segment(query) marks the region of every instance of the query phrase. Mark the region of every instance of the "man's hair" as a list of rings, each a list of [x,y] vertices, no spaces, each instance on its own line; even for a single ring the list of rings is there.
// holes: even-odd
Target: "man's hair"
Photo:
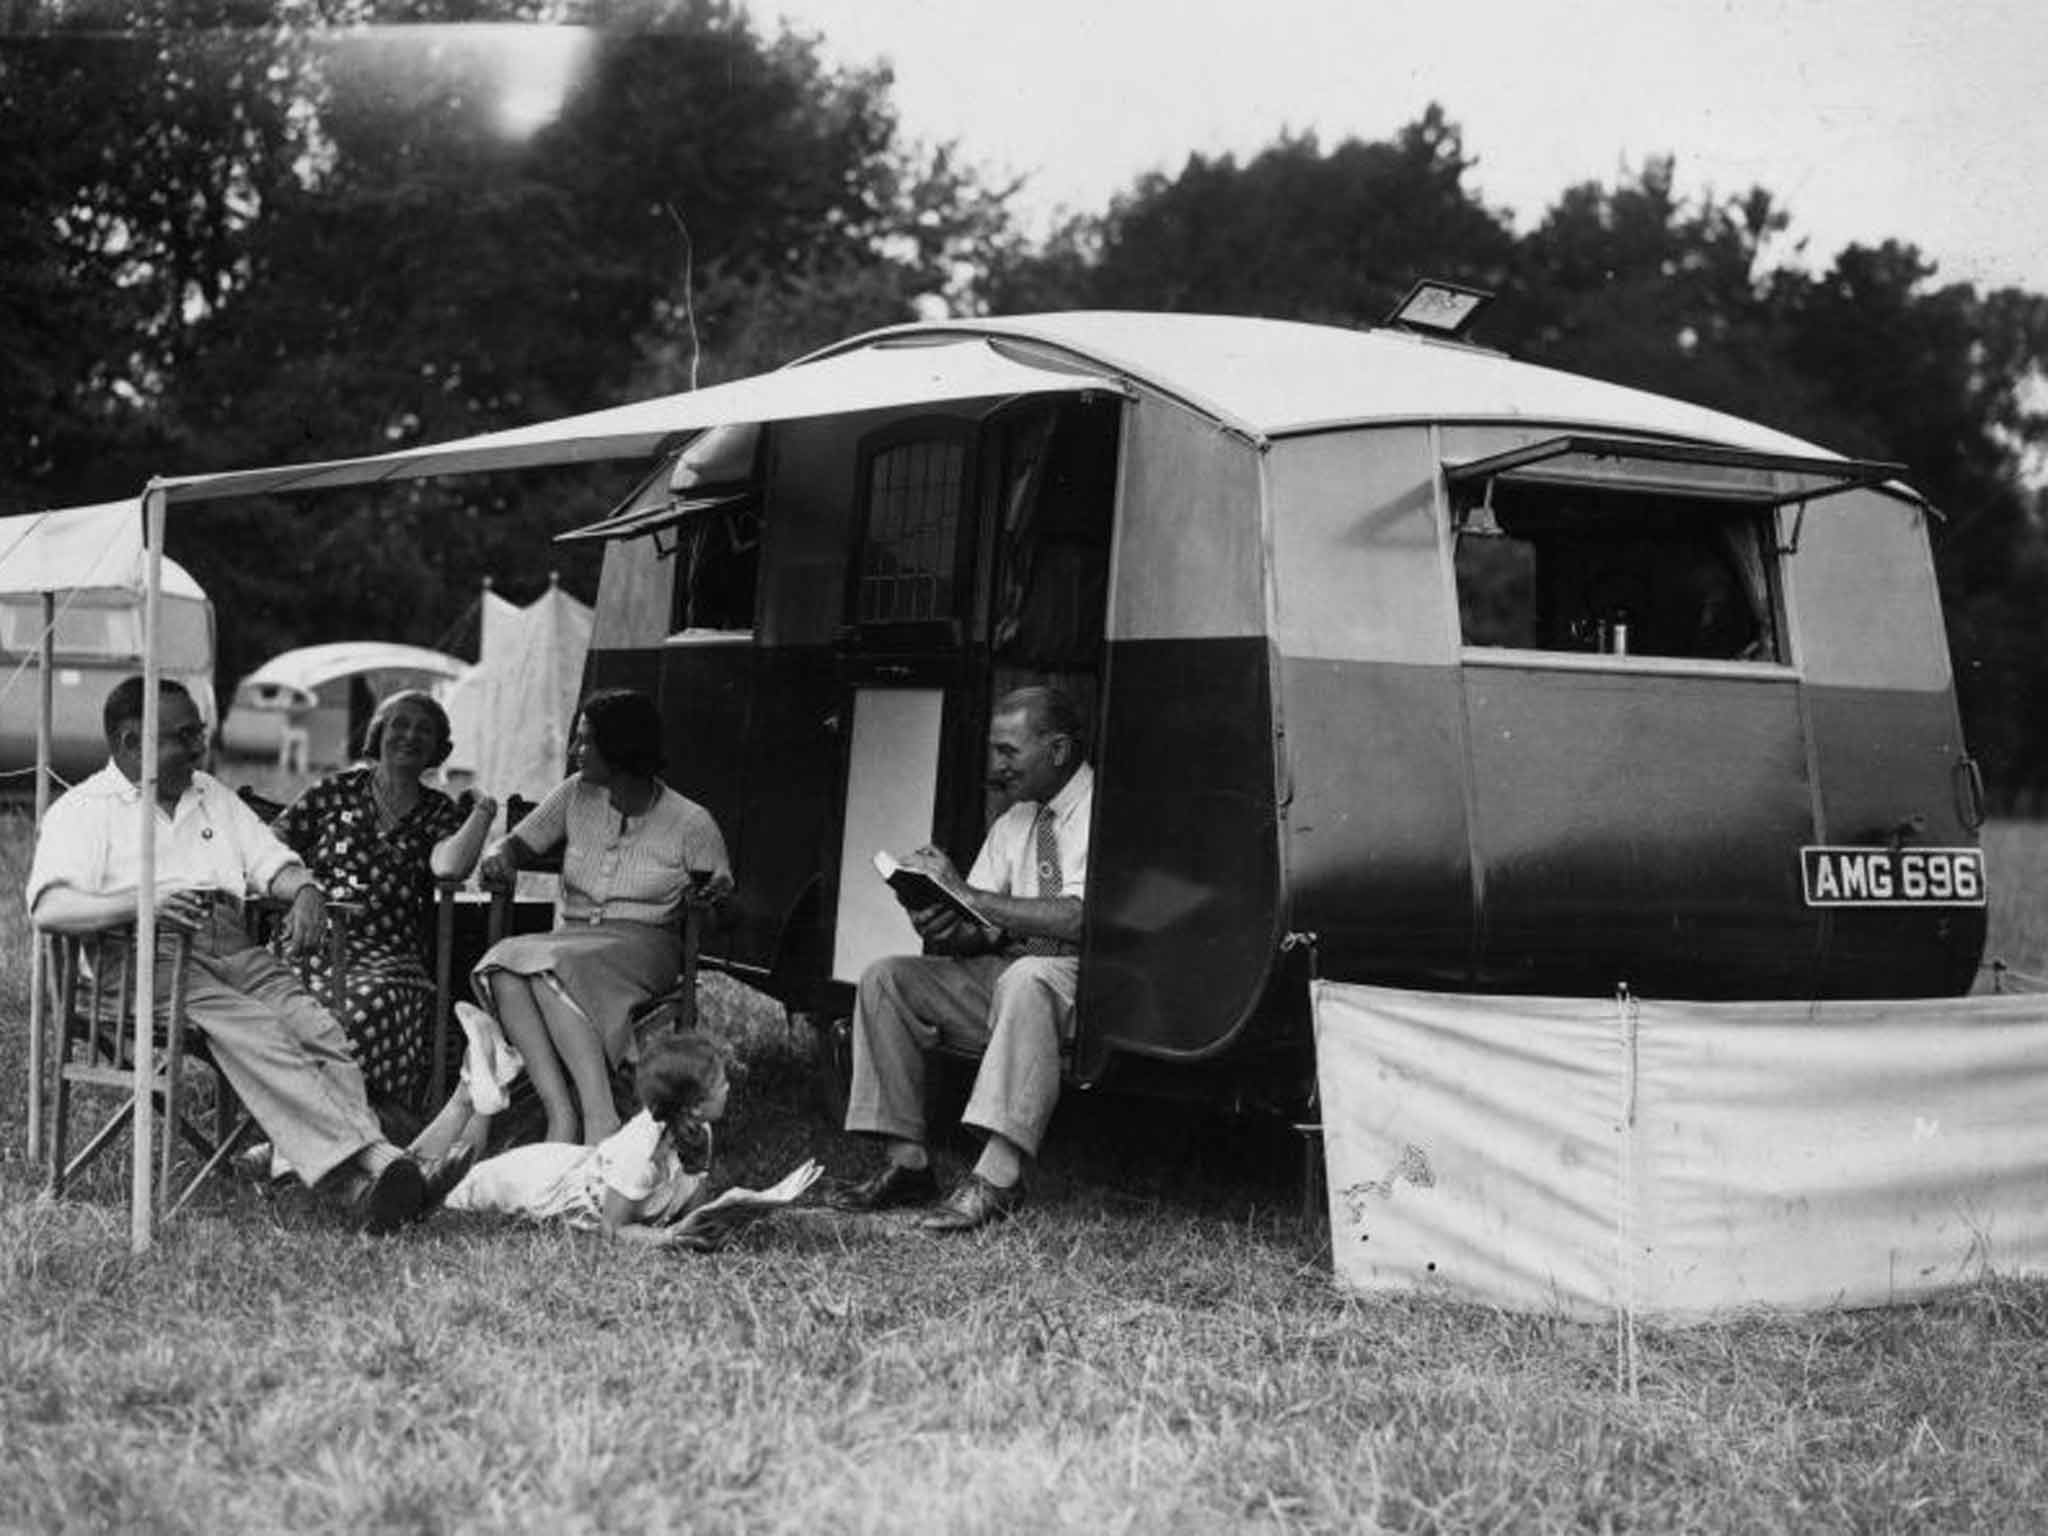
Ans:
[[[1031,685],[1012,690],[1001,697],[992,709],[992,717],[1018,713],[1025,715],[1035,733],[1041,735],[1064,735],[1075,743],[1077,754],[1086,756],[1086,741],[1080,712],[1071,697],[1061,688],[1051,685]]]
[[[112,748],[122,727],[140,721],[144,712],[146,681],[143,675],[133,675],[123,680],[112,689],[104,702],[102,715],[105,740]],[[193,703],[190,692],[184,684],[169,678],[159,678],[159,699],[180,698]]]
[[[598,690],[585,699],[579,712],[587,723],[589,738],[609,765],[626,773],[650,778],[659,773],[664,764],[662,720],[655,704],[644,692],[628,689]]]
[[[374,761],[379,758],[385,729],[390,718],[402,706],[408,704],[420,707],[433,721],[438,735],[438,748],[430,766],[437,766],[448,757],[452,749],[452,726],[445,708],[430,694],[420,689],[406,689],[392,693],[378,704],[365,731],[362,747],[362,757]]]

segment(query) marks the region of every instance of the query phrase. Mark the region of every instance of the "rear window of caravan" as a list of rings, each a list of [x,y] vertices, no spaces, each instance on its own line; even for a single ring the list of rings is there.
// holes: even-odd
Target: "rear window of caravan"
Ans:
[[[59,597],[52,643],[53,658],[75,664],[141,662],[143,648],[142,613],[139,604],[107,605],[83,602],[67,603]],[[161,659],[164,666],[187,670],[211,666],[210,619],[205,603],[183,598],[165,597],[161,608],[163,636]],[[0,599],[0,651],[15,657],[32,657],[40,652],[43,611],[39,597]]]
[[[1455,568],[1462,642],[1469,647],[1771,664],[1785,662],[1776,551],[1770,514],[1754,507],[1625,489],[1503,483],[1486,505],[1463,517],[1455,531]]]

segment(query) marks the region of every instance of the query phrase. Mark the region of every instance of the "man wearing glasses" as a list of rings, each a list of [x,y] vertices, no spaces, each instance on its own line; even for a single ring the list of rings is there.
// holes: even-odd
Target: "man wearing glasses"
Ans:
[[[386,1232],[420,1211],[426,1190],[421,1167],[386,1140],[366,1098],[363,1078],[339,1023],[305,991],[292,970],[250,939],[237,911],[244,896],[257,892],[291,902],[282,932],[294,954],[320,942],[326,925],[325,896],[302,863],[230,789],[196,767],[207,746],[207,727],[182,684],[161,682],[155,830],[159,922],[192,933],[186,1013],[275,1149],[309,1187],[326,1182],[349,1195],[370,1231]],[[102,711],[112,761],[51,804],[39,835],[26,890],[31,919],[39,928],[77,933],[131,921],[140,877],[139,809],[144,679],[134,676],[114,687]]]

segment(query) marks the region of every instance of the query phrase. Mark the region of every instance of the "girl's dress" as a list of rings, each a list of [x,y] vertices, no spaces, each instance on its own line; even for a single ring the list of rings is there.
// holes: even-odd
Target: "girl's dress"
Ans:
[[[273,827],[331,896],[360,904],[362,911],[350,924],[344,987],[338,991],[324,946],[290,960],[312,993],[341,1023],[372,1090],[403,1102],[416,1104],[427,1083],[435,987],[429,969],[435,888],[429,860],[434,846],[461,829],[465,813],[443,792],[422,785],[419,801],[393,826],[380,829],[371,766],[348,767],[312,786],[282,812]]]
[[[505,938],[486,951],[471,975],[479,1001],[489,1006],[488,975],[499,969],[546,984],[593,1024],[613,1065],[632,1055],[631,1009],[673,985],[683,961],[677,919],[693,873],[730,878],[726,847],[715,821],[702,807],[662,784],[655,800],[639,817],[624,818],[612,808],[606,791],[574,776],[560,783],[512,832],[535,853],[565,847],[554,930]]]
[[[644,1108],[596,1147],[553,1142],[523,1145],[480,1162],[457,1184],[446,1199],[447,1209],[517,1215],[536,1220],[561,1219],[577,1229],[599,1229],[607,1188],[641,1204],[637,1221],[656,1225],[682,1214],[702,1187],[706,1172],[689,1170],[662,1134],[663,1128]]]

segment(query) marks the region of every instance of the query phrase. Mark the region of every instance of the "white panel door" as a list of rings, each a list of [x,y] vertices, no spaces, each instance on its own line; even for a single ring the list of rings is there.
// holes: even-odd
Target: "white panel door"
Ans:
[[[853,704],[845,821],[840,858],[832,972],[836,980],[855,981],[868,963],[886,955],[918,952],[921,946],[904,910],[872,866],[876,850],[899,852],[931,842],[935,809],[944,691],[936,688],[869,688],[856,691]]]

